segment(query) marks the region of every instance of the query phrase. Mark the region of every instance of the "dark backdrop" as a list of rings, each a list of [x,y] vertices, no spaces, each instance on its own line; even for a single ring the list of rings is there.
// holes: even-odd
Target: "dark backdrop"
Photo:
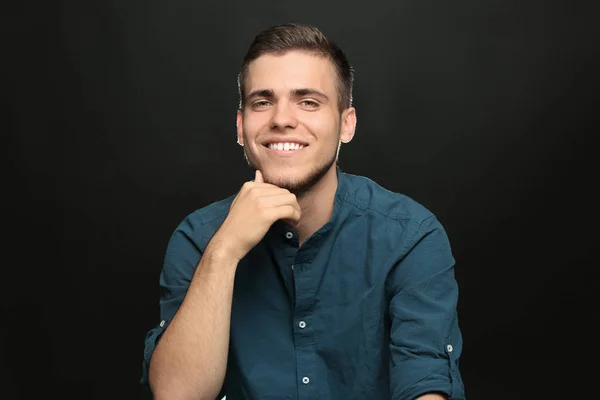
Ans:
[[[340,164],[344,171],[368,176],[391,190],[405,193],[435,212],[448,230],[457,260],[456,271],[461,290],[459,310],[465,343],[461,367],[469,399],[575,398],[580,393],[595,394],[598,338],[590,324],[596,320],[593,270],[597,268],[597,199],[591,198],[598,181],[592,135],[599,133],[595,119],[599,84],[597,9],[586,3],[509,0],[448,2],[415,0],[324,3],[159,1],[109,1],[97,2],[2,2],[2,49],[2,152],[9,169],[3,168],[3,246],[0,333],[0,399],[68,398],[91,399],[146,399],[150,396],[139,386],[144,335],[158,319],[158,279],[167,242],[175,226],[191,211],[236,192],[252,176],[235,141],[236,75],[245,50],[256,33],[271,24],[292,21],[314,23],[343,47],[356,70],[355,103],[359,115],[356,138],[342,148]]]

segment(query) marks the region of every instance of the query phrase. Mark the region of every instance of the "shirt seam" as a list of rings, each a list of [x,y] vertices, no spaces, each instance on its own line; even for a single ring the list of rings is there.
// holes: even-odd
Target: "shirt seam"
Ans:
[[[395,221],[414,221],[418,224],[417,231],[419,230],[422,223],[431,218],[435,218],[435,215],[429,211],[429,215],[422,218],[415,218],[414,214],[407,213],[403,214],[396,214],[382,211],[378,209],[369,206],[367,202],[357,202],[356,200],[352,201],[350,199],[351,195],[347,193],[343,196],[339,196],[339,200],[363,212],[367,211],[371,211],[376,213],[388,219]]]
[[[433,214],[417,222],[416,221],[417,225],[410,236],[410,238],[406,240],[402,248],[401,253],[404,257],[408,252],[414,245],[416,241],[415,239],[420,231],[424,223],[429,220],[433,220],[436,218]],[[390,292],[390,299],[400,294],[411,293],[411,290],[415,289],[415,286],[410,286],[406,288],[398,288],[398,290],[394,292]],[[397,256],[397,254],[392,254],[386,263],[390,263],[391,259]],[[391,285],[387,281],[386,286]]]
[[[227,210],[223,212],[216,215],[213,215],[213,217],[207,220],[204,219],[202,213],[203,215],[203,208],[197,210],[192,214],[196,214],[198,216],[201,227],[202,226],[209,224],[223,217],[223,216],[227,216],[229,212],[229,210]]]

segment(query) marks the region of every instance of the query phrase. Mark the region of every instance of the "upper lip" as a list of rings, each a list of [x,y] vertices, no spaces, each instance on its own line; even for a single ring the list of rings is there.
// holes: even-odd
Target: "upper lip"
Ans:
[[[264,146],[267,146],[273,143],[297,143],[304,146],[308,146],[308,143],[302,139],[290,137],[286,137],[284,138],[273,138],[265,140],[263,143]]]

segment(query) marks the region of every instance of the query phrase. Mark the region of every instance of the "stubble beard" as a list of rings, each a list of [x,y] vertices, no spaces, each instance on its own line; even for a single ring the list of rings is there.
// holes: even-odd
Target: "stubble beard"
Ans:
[[[266,183],[270,183],[277,186],[288,190],[299,198],[303,197],[307,193],[321,180],[338,160],[341,143],[339,141],[336,151],[330,159],[316,166],[304,177],[299,180],[293,181],[286,179],[282,179],[270,181],[267,176],[262,175]],[[249,158],[244,146],[244,156],[249,166],[254,170],[258,169],[257,164]]]

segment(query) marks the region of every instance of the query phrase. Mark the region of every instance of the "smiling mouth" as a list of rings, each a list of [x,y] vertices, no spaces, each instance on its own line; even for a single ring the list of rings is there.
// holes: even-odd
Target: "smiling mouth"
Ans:
[[[271,150],[282,151],[287,151],[291,152],[300,150],[307,146],[297,143],[285,142],[281,142],[279,143],[273,143],[265,144],[265,148],[266,147]]]

